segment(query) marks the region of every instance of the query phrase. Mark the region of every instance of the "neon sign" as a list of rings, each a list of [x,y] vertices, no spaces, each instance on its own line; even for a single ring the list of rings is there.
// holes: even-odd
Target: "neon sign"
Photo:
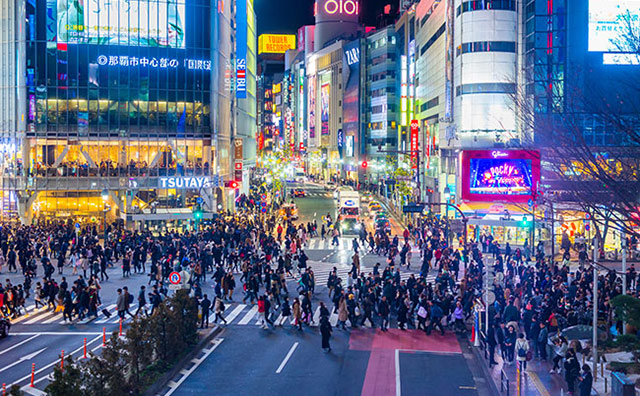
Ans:
[[[115,56],[99,55],[97,58],[98,65],[103,66],[141,67],[156,68],[178,68],[180,61],[176,59],[162,58],[158,58],[154,57],[150,58],[145,57],[125,56]],[[183,67],[189,70],[211,70],[211,60],[183,59]]]
[[[324,10],[327,14],[332,15],[337,14],[335,13],[350,15],[358,15],[359,10],[357,1],[351,0],[327,0],[324,4]]]

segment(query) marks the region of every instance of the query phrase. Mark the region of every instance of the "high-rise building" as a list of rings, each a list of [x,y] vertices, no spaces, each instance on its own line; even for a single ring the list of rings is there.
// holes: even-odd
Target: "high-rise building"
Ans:
[[[233,2],[205,0],[144,0],[133,2],[121,0],[83,2],[43,0],[4,1],[0,7],[0,81],[0,132],[3,154],[1,163],[2,215],[27,223],[37,220],[66,220],[80,223],[121,220],[128,224],[182,227],[192,216],[190,207],[197,203],[204,206],[205,214],[234,205],[233,194],[224,194],[222,186],[233,174],[232,139],[237,136],[255,137],[254,117],[255,89],[250,81],[255,72],[255,17],[251,0],[246,0],[244,21],[248,26],[242,40],[246,45],[245,66],[240,65],[233,43],[238,6]],[[251,146],[245,143],[244,155],[250,156]]]

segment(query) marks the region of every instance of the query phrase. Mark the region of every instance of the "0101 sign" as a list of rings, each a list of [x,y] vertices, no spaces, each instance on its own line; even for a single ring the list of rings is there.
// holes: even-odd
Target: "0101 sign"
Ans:
[[[354,15],[358,15],[359,10],[359,6],[357,1],[353,0],[327,0],[324,4],[324,11],[330,15],[339,14]]]

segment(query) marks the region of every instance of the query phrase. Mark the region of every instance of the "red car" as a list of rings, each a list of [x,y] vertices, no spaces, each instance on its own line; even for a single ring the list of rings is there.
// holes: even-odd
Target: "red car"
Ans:
[[[305,191],[303,189],[299,189],[293,189],[292,191],[292,195],[295,197],[305,197],[306,195]]]

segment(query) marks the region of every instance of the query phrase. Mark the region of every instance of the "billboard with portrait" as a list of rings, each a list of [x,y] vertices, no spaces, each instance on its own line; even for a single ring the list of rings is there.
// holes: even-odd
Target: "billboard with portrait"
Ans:
[[[330,95],[330,83],[326,83],[321,85],[321,135],[330,135],[329,126],[329,117]]]
[[[57,41],[61,43],[135,46],[185,48],[185,6],[184,1],[172,0],[57,0]]]
[[[469,201],[487,201],[526,202],[535,196],[540,176],[540,156],[538,151],[518,150],[474,150],[461,153],[462,199]]]

